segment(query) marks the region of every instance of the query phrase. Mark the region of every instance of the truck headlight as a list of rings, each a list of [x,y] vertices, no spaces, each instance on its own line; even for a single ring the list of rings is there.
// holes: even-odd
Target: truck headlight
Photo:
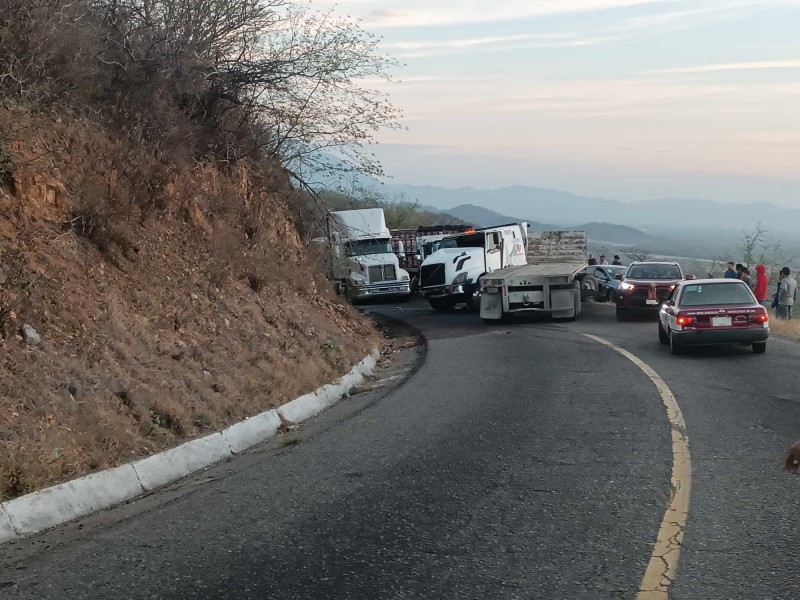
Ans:
[[[466,282],[468,276],[468,272],[463,272],[456,275],[452,282],[452,285],[457,285],[462,284]]]

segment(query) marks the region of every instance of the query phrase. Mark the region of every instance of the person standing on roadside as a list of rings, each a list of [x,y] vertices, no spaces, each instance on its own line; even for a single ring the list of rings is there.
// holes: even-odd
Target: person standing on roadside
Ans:
[[[738,278],[737,273],[734,267],[734,263],[732,262],[728,262],[727,265],[727,269],[724,274],[724,278],[734,278],[734,279]]]
[[[608,263],[604,255],[601,255],[600,258],[599,264],[602,265],[608,265]]]
[[[591,254],[590,253],[588,260],[588,265],[593,266],[593,265],[597,265],[597,259]]]
[[[780,272],[780,281],[778,295],[777,317],[780,319],[792,319],[792,308],[795,298],[797,285],[796,280],[791,276],[789,267],[784,267]]]
[[[735,266],[735,271],[737,280],[742,278],[742,273],[744,269],[745,268],[743,264],[739,263],[738,262]]]
[[[766,274],[766,267],[762,264],[758,264],[756,267],[756,281],[753,291],[757,301],[761,304],[765,306],[768,293],[768,284],[769,286],[768,278]]]
[[[613,259],[611,264],[613,265],[622,266],[622,263],[619,255],[614,255]]]
[[[755,286],[755,281],[751,277],[749,269],[747,267],[743,267],[741,272],[740,279],[746,283],[751,290],[754,290]]]

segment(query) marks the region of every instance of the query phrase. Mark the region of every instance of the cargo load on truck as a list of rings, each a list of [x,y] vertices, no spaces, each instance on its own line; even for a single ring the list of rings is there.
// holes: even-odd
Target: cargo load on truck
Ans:
[[[533,233],[529,236],[525,264],[502,269],[482,277],[480,281],[481,295],[480,315],[486,321],[495,321],[517,312],[532,312],[547,313],[558,319],[574,320],[580,313],[582,301],[598,288],[594,277],[584,272],[588,263],[587,252],[587,237],[585,231],[546,231]]]
[[[412,229],[397,229],[391,230],[393,245],[400,262],[400,266],[409,272],[412,291],[417,290],[419,279],[419,268],[421,263],[439,247],[434,244],[446,237],[474,230],[471,225],[460,225],[442,224],[444,225],[422,226]]]

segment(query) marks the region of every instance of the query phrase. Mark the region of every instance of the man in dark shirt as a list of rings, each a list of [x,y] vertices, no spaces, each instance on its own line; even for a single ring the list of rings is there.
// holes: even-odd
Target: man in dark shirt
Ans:
[[[734,267],[734,263],[732,262],[728,262],[727,265],[727,269],[724,274],[724,278],[732,278],[737,279],[738,275]]]

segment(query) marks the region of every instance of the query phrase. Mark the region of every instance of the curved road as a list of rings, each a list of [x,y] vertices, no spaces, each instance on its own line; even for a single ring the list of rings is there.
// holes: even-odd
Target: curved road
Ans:
[[[677,358],[658,345],[654,321],[617,323],[609,306],[589,305],[576,323],[529,320],[488,327],[471,313],[435,314],[420,302],[401,307],[370,307],[410,321],[428,338],[428,357],[416,374],[392,392],[343,403],[303,427],[297,444],[276,439],[253,452],[144,500],[11,546],[0,547],[0,598],[260,598],[302,599],[501,598],[581,599],[636,598],[670,495],[672,444],[668,415],[654,384],[632,361],[583,334],[596,335],[634,354],[663,377],[682,409],[692,456],[692,493],[677,577],[670,587],[670,599],[788,599],[800,596],[797,546],[800,538],[800,481],[779,470],[784,447],[800,438],[800,408],[797,373],[800,346],[772,339],[764,356],[743,348],[701,349]]]

